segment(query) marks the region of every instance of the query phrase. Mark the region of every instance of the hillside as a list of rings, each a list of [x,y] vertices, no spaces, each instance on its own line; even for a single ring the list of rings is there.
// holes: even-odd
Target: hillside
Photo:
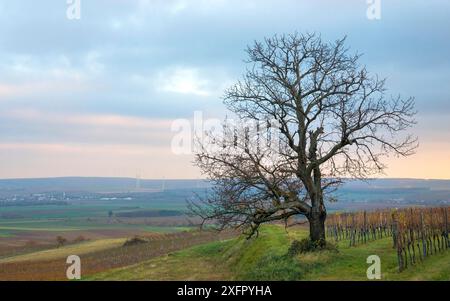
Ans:
[[[348,241],[344,240],[337,243],[337,250],[332,250],[288,256],[288,249],[294,239],[299,240],[308,236],[308,230],[303,227],[290,228],[287,233],[282,225],[265,225],[261,230],[259,237],[247,240],[243,237],[236,237],[233,233],[217,235],[216,233],[191,231],[167,234],[154,234],[147,236],[148,242],[129,246],[123,246],[124,239],[102,239],[75,243],[59,248],[54,247],[25,253],[0,256],[0,280],[65,280],[65,271],[67,267],[65,259],[68,255],[77,254],[82,259],[82,280],[307,280],[366,280],[367,259],[368,255],[378,255],[381,259],[382,280],[450,280],[450,254],[449,250],[427,257],[424,262],[408,267],[404,272],[398,273],[396,250],[392,248],[392,238],[380,239],[353,247],[349,247]]]
[[[286,233],[283,226],[270,225],[263,228],[258,238],[249,240],[239,238],[209,243],[173,253],[130,266],[100,273],[87,279],[92,280],[367,280],[366,270],[369,265],[365,262],[368,256],[376,253],[381,259],[382,280],[450,280],[450,251],[429,257],[423,262],[400,273],[397,270],[397,258],[392,246],[391,238],[382,239],[354,247],[348,247],[348,242],[344,241],[337,243],[338,251],[323,251],[316,253],[302,254],[292,257],[286,255],[291,241],[295,239],[300,239],[307,236],[307,230],[303,228],[297,228]]]
[[[83,279],[99,273],[133,265],[177,251],[183,250],[210,242],[235,237],[235,233],[229,232],[222,232],[218,236],[217,232],[192,230],[168,233],[144,232],[140,236],[89,240],[78,242],[71,241],[63,246],[58,247],[54,245],[29,246],[25,248],[9,249],[0,249],[0,280],[67,280],[66,275],[67,264],[65,259],[70,255],[77,255],[81,258]]]

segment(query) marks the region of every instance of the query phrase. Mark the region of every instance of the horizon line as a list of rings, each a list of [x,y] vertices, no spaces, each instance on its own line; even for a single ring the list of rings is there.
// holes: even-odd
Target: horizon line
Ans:
[[[0,178],[0,181],[15,180],[33,180],[66,179],[82,178],[87,179],[136,179],[136,177],[126,176],[51,176],[49,177],[27,177],[5,178]],[[342,178],[348,180],[360,181],[369,180],[422,180],[437,181],[450,181],[450,178],[419,178],[397,177],[373,177],[365,179],[349,178]],[[171,181],[194,180],[210,180],[206,178],[140,178],[140,180],[148,180],[161,181],[166,180]]]

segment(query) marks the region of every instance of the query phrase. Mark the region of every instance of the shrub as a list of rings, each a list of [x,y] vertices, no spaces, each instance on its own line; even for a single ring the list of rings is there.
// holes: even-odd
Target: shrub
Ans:
[[[58,248],[64,245],[67,241],[67,239],[61,236],[58,236],[56,237],[57,245]]]
[[[127,240],[123,245],[124,247],[129,246],[131,246],[141,244],[148,243],[148,239],[147,241],[146,239],[136,236],[132,238]]]

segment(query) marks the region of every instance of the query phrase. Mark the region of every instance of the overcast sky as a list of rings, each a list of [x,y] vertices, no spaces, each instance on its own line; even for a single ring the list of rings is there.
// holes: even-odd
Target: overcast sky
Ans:
[[[368,6],[365,0],[320,1],[216,0],[152,0],[81,0],[81,19],[68,20],[66,0],[0,0],[0,178],[68,176],[135,176],[137,172],[144,178],[194,178],[202,176],[191,163],[192,155],[176,155],[171,152],[171,140],[175,134],[171,129],[172,121],[179,118],[192,119],[195,110],[202,110],[204,117],[223,117],[226,113],[221,98],[224,89],[243,74],[246,45],[276,33],[320,32],[323,39],[332,41],[347,34],[347,44],[352,50],[364,53],[362,60],[370,71],[386,78],[390,94],[416,97],[419,123],[414,130],[420,139],[420,147],[417,154],[411,158],[390,160],[386,177],[450,178],[450,1],[415,1],[381,0],[381,19],[371,21],[366,14]]]

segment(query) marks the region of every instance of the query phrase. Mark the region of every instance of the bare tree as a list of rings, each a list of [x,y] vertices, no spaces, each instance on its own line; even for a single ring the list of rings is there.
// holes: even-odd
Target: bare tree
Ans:
[[[310,226],[310,239],[319,246],[325,243],[325,225],[326,214],[325,201],[333,201],[332,192],[345,180],[353,178],[368,178],[385,170],[382,158],[390,154],[406,156],[412,155],[418,145],[417,138],[402,133],[415,123],[414,98],[386,97],[384,88],[385,80],[371,75],[358,62],[360,54],[350,54],[344,44],[345,38],[327,44],[316,34],[297,34],[277,36],[256,43],[247,49],[249,67],[241,80],[227,90],[224,99],[226,105],[240,120],[241,125],[233,128],[224,123],[222,136],[210,131],[200,143],[195,162],[214,184],[212,192],[200,200],[189,204],[191,213],[202,218],[203,224],[212,223],[222,229],[230,227],[242,229],[250,237],[258,233],[259,226],[264,223],[282,220],[288,225],[296,215],[306,216]],[[250,136],[248,121],[257,125]],[[278,134],[278,144],[273,141],[273,134]],[[263,135],[265,143],[260,142]]]

